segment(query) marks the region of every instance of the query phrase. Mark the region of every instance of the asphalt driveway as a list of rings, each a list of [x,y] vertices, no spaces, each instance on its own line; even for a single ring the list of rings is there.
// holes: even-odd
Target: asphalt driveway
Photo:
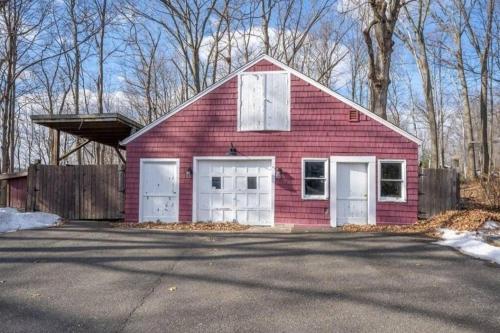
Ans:
[[[154,231],[113,229],[90,223],[72,223],[61,228],[26,231],[0,235],[0,332],[228,332],[309,332],[313,331],[360,332],[500,332],[500,270],[498,266],[464,256],[450,249],[435,245],[425,238],[366,234],[321,233],[271,234],[185,234]]]

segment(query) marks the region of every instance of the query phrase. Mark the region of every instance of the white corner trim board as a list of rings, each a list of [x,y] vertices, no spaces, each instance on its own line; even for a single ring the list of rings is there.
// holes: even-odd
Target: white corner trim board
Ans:
[[[120,142],[121,145],[126,145],[140,136],[174,115],[196,101],[214,90],[262,60],[266,60],[275,65],[307,82],[326,93],[332,96],[378,122],[405,137],[411,141],[421,145],[423,141],[386,120],[378,116],[364,107],[333,91],[327,87],[273,58],[267,55],[260,55],[254,60],[236,70],[231,74],[204,90],[186,101],[175,108],[170,112],[149,124]]]

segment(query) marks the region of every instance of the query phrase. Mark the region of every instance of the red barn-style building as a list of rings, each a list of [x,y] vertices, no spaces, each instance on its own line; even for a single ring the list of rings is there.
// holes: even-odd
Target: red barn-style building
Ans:
[[[125,218],[127,222],[161,221],[170,222],[213,221],[236,221],[243,224],[262,225],[288,224],[335,227],[346,224],[411,224],[417,221],[418,185],[418,148],[421,143],[419,139],[306,76],[264,54],[129,137],[122,142],[127,152]]]

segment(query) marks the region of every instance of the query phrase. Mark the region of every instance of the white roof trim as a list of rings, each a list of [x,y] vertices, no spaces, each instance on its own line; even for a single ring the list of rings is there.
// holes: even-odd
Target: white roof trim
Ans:
[[[267,55],[263,54],[252,61],[241,67],[221,80],[197,94],[175,108],[170,112],[154,121],[140,130],[120,142],[121,145],[126,145],[138,137],[145,133],[191,104],[214,90],[254,65],[261,60],[266,60],[296,76],[353,108],[380,123],[391,129],[410,140],[420,145],[422,144],[422,140],[391,123],[358,104],[335,92],[325,86],[301,73],[275,59]]]

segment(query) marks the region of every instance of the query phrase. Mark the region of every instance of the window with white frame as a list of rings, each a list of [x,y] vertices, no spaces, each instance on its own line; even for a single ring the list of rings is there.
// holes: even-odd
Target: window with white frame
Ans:
[[[328,199],[328,159],[312,158],[306,158],[302,160],[302,199]]]
[[[286,131],[290,130],[290,82],[289,73],[283,72],[250,73],[243,73],[239,75],[239,100],[238,129],[241,131],[266,131],[264,130]]]
[[[389,201],[402,202],[406,201],[406,160],[378,160],[379,197],[379,201]]]

